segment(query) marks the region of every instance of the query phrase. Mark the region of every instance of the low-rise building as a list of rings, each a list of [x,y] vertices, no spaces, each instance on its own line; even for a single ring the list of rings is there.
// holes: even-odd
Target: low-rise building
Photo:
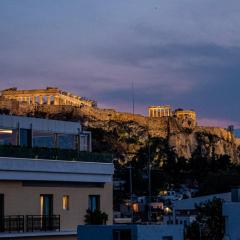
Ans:
[[[230,202],[231,200],[231,193],[229,192],[230,193],[225,193],[210,195],[200,197],[196,197],[173,202],[173,215],[171,219],[174,225],[175,224],[179,224],[188,225],[192,223],[196,220],[197,213],[196,209],[196,205],[198,205],[205,202],[213,200],[214,198],[218,198],[223,200],[226,202]],[[170,219],[166,219],[167,221]]]
[[[91,152],[91,132],[83,131],[80,123],[13,116],[0,115],[0,238],[9,239],[19,238],[24,239],[76,239],[76,233],[77,225],[84,224],[86,210],[90,209],[91,211],[100,210],[104,212],[108,215],[108,220],[107,224],[112,224],[113,207],[112,200],[112,179],[113,171],[112,156],[107,154],[99,154]]]
[[[240,214],[240,188],[238,187],[232,189],[232,197],[230,202],[224,202],[223,205],[223,215],[225,219],[225,229],[224,240],[239,240],[240,238],[239,218]]]
[[[100,240],[98,239],[105,240],[184,240],[184,231],[183,226],[179,225],[113,225],[111,226],[78,226],[78,240]]]

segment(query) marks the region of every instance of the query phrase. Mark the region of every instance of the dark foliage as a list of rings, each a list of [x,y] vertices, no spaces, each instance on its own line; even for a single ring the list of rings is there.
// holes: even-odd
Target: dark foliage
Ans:
[[[92,212],[92,211],[88,209],[87,212],[87,214],[85,216],[85,223],[89,225],[105,225],[108,219],[108,215],[106,213],[99,210],[96,210]]]
[[[199,239],[204,240],[222,240],[224,235],[224,218],[222,215],[222,200],[216,198],[211,201],[208,201],[196,206],[196,209],[198,213],[197,217],[195,222],[186,229],[186,239],[193,240]]]

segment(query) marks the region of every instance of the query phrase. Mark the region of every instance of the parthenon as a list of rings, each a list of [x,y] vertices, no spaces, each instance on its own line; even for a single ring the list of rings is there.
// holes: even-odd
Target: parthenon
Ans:
[[[25,102],[29,104],[48,105],[67,105],[76,106],[78,107],[83,106],[96,107],[97,105],[96,101],[91,100],[71,94],[71,93],[63,91],[58,88],[52,87],[48,87],[45,89],[23,90],[19,90],[16,88],[12,88],[6,89],[1,91],[0,94],[3,98],[11,100],[15,100],[19,102]]]

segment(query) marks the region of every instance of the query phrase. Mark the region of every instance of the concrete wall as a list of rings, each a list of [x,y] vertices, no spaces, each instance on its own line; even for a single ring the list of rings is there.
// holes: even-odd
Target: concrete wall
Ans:
[[[77,225],[84,224],[84,217],[86,213],[88,206],[88,195],[94,195],[99,194],[100,196],[101,210],[107,213],[109,217],[108,224],[111,224],[113,220],[112,219],[113,212],[112,211],[112,201],[113,203],[112,194],[112,184],[110,183],[105,184],[103,188],[99,187],[95,187],[61,186],[61,184],[51,187],[47,187],[43,185],[27,186],[23,186],[22,182],[18,181],[0,181],[0,193],[4,194],[5,210],[5,215],[41,215],[40,200],[40,194],[53,194],[53,213],[61,216],[61,230],[71,230],[76,231]],[[63,195],[69,195],[70,203],[69,210],[62,210],[62,199]]]

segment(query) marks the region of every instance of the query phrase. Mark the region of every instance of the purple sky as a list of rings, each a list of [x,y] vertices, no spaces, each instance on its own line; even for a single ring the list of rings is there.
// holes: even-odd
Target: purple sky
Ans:
[[[131,111],[131,86],[133,80],[135,85],[136,113],[147,114],[146,109],[148,105],[170,104],[175,107],[196,109],[201,123],[225,126],[229,124],[239,125],[240,114],[239,110],[240,66],[240,0],[203,0],[199,1],[187,0],[103,0],[0,0],[0,89],[15,86],[21,88],[41,88],[47,86],[56,86],[80,95],[97,100],[100,107],[114,108],[121,111]]]

